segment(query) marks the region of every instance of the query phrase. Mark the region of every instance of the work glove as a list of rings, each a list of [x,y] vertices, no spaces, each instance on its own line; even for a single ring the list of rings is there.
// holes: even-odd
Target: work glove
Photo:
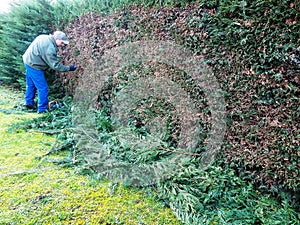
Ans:
[[[69,70],[70,71],[75,71],[77,67],[74,65],[70,65],[72,66],[68,66],[70,67]]]

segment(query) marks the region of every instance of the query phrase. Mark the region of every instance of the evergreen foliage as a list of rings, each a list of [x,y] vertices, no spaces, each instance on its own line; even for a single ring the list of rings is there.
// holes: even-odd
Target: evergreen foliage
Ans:
[[[190,2],[197,2],[194,0],[90,0],[86,1],[80,0],[67,1],[61,0],[57,0],[55,5],[54,5],[55,26],[62,29],[69,24],[80,15],[94,13],[108,14],[114,10],[120,9],[120,8],[132,5],[137,5],[141,4],[145,7],[151,7],[172,6],[176,5],[179,6],[183,6]]]
[[[299,47],[299,25],[298,21],[299,1],[292,2],[264,1],[233,1],[229,0],[217,1],[201,1],[191,14],[180,11],[164,9],[163,13],[156,9],[150,12],[139,11],[146,19],[130,14],[130,8],[126,7],[124,13],[116,16],[118,20],[114,25],[102,19],[100,24],[108,31],[109,35],[99,29],[100,34],[107,38],[108,42],[104,42],[94,30],[93,24],[87,23],[98,17],[91,12],[107,13],[118,7],[135,3],[145,6],[158,6],[177,5],[182,6],[190,1],[136,0],[125,0],[105,1],[91,0],[89,1],[58,1],[49,11],[49,19],[41,21],[39,25],[31,27],[32,34],[28,34],[24,26],[22,15],[30,21],[34,19],[12,10],[18,20],[14,20],[8,15],[1,15],[1,21],[9,21],[1,24],[1,42],[15,48],[9,51],[5,48],[1,48],[0,75],[5,82],[18,82],[18,76],[8,77],[12,73],[17,75],[22,69],[21,64],[6,64],[12,60],[16,60],[15,55],[20,53],[36,34],[51,31],[50,17],[57,28],[74,30],[75,48],[69,52],[69,57],[79,57],[86,65],[86,60],[94,56],[98,57],[105,48],[111,48],[121,43],[127,38],[113,36],[119,28],[133,29],[138,35],[150,37],[153,33],[170,37],[198,54],[204,55],[207,62],[215,71],[222,86],[226,93],[228,112],[228,138],[223,147],[224,159],[205,170],[198,169],[199,161],[195,155],[185,168],[179,168],[176,175],[165,180],[155,187],[158,194],[176,213],[181,220],[188,224],[298,224],[299,216],[291,207],[299,208],[299,143],[297,139],[299,135],[299,93],[297,71],[288,66],[291,49]],[[145,149],[140,156],[131,145],[121,144],[113,131],[111,119],[105,110],[100,112],[95,110],[95,114],[90,115],[95,121],[99,132],[95,139],[111,149],[110,154],[118,159],[125,159],[125,163],[150,162],[167,153],[162,149]],[[55,129],[61,125],[64,133],[60,134],[61,141],[52,151],[69,149],[77,165],[83,161],[74,149],[78,139],[74,135],[68,113],[61,118],[55,116],[55,127],[53,117],[43,118],[44,123],[35,120],[34,124],[45,124],[41,129]],[[18,45],[10,42],[10,26],[14,35],[22,40]],[[255,190],[253,183],[269,191],[268,195],[262,194]],[[92,27],[79,37],[75,34],[83,32],[85,25]],[[48,3],[44,1],[35,1],[35,6]],[[103,155],[99,163],[105,163],[107,155]],[[104,92],[101,101],[112,93]],[[278,203],[270,194],[277,194]],[[75,19],[76,23],[66,28]],[[71,77],[72,85],[77,81]],[[84,46],[77,44],[84,40]],[[234,172],[238,173],[242,179],[238,178]],[[99,176],[105,172],[97,171]],[[135,130],[141,134],[144,130]],[[88,14],[85,18],[79,15]],[[294,192],[286,193],[287,189]],[[23,13],[26,11],[22,4]]]
[[[181,42],[196,51],[206,55],[207,63],[213,67],[227,93],[228,108],[231,108],[228,119],[229,133],[228,143],[224,145],[224,152],[229,166],[233,168],[245,179],[250,180],[262,188],[269,191],[278,192],[283,189],[288,189],[299,193],[299,137],[299,74],[299,67],[293,63],[295,52],[299,51],[300,42],[299,33],[300,26],[299,21],[299,1],[288,2],[284,1],[206,1],[206,6],[209,10],[204,12],[200,20],[191,20],[189,28],[195,35],[182,37]],[[200,26],[206,33],[206,37],[196,33]],[[286,118],[282,119],[281,108],[285,108]],[[263,138],[259,139],[260,133],[264,133]],[[245,149],[250,149],[250,156]],[[233,140],[238,136],[238,142]],[[230,88],[233,83],[235,88]],[[267,121],[269,116],[272,121]]]
[[[191,164],[189,167],[183,170],[175,176],[159,185],[158,186],[158,192],[162,198],[168,195],[168,200],[171,207],[181,220],[190,225],[207,224],[226,225],[231,224],[238,225],[242,224],[249,225],[258,225],[281,224],[298,225],[299,217],[285,200],[280,205],[272,196],[255,192],[252,185],[243,181],[234,174],[233,170],[222,168],[218,166],[213,166],[209,167],[204,170],[199,170],[196,165]]]
[[[10,12],[8,13],[0,14],[0,25],[1,23],[0,36],[1,40],[0,45],[1,52],[0,53],[0,81],[11,85],[24,86],[25,82],[24,73],[25,69],[23,63],[22,56],[33,39],[40,34],[45,34],[50,33],[53,29],[53,20],[52,7],[47,0],[36,0],[30,1],[24,0],[26,1],[16,1],[12,3]]]
[[[116,46],[121,46],[129,40],[133,42],[144,38],[151,40],[171,40],[187,47],[204,58],[214,71],[225,93],[228,111],[228,129],[227,140],[223,147],[224,158],[227,164],[243,177],[268,191],[277,192],[288,189],[297,192],[299,191],[299,157],[298,148],[299,112],[298,107],[299,97],[299,68],[294,68],[289,57],[293,57],[290,50],[300,45],[298,36],[297,11],[300,4],[272,1],[268,4],[258,1],[250,1],[245,5],[238,2],[220,1],[207,1],[202,4],[189,5],[184,8],[169,7],[145,9],[141,6],[126,7],[109,15],[87,14],[76,19],[68,29],[69,33],[73,33],[74,47],[70,48],[68,54],[70,59],[77,61],[81,65],[80,70],[76,71],[77,77],[81,78],[87,69],[87,74],[91,74],[85,63],[90,59],[102,57],[103,53]],[[73,75],[65,78],[70,91],[75,90],[77,83]],[[277,8],[282,9],[279,15]]]

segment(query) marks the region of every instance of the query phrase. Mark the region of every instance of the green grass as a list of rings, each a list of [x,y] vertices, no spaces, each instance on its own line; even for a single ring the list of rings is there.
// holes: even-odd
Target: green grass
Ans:
[[[0,225],[25,224],[140,224],[181,224],[169,208],[165,208],[162,204],[148,197],[140,191],[119,185],[115,186],[108,182],[96,180],[86,175],[77,174],[73,168],[65,168],[53,163],[66,157],[66,153],[62,152],[54,156],[40,157],[48,152],[55,141],[55,137],[36,132],[26,132],[22,130],[8,129],[15,124],[39,117],[37,113],[28,113],[13,108],[15,104],[22,102],[22,94],[1,86],[0,91],[0,141],[1,145],[0,150],[0,221]]]

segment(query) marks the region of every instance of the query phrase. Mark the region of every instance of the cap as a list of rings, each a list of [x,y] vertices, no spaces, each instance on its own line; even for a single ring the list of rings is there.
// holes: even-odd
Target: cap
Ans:
[[[57,38],[59,40],[63,41],[64,44],[68,45],[69,43],[69,41],[68,41],[65,33],[61,31],[55,31],[53,34],[53,36]]]

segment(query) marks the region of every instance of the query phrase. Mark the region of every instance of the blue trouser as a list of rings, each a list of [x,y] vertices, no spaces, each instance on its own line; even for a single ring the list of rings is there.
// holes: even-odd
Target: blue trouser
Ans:
[[[34,105],[34,100],[36,92],[37,90],[38,92],[38,113],[43,112],[47,110],[48,108],[48,85],[45,78],[44,73],[42,70],[38,70],[31,67],[25,64],[26,72],[26,94],[25,98],[26,102],[26,105]]]

